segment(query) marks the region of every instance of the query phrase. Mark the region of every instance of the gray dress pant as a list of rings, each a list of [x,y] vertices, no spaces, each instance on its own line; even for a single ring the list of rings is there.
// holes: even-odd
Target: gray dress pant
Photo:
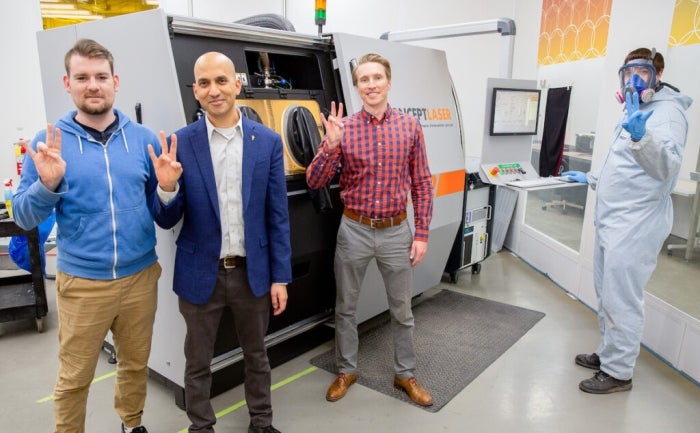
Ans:
[[[416,361],[413,339],[414,320],[411,308],[413,271],[409,256],[413,240],[413,236],[408,221],[404,220],[400,225],[381,229],[374,229],[343,216],[338,232],[334,266],[337,290],[335,312],[336,361],[339,373],[355,373],[357,369],[358,341],[356,310],[362,284],[370,261],[374,258],[383,279],[389,307],[394,350],[394,364],[395,374],[403,379],[414,376]]]
[[[220,269],[215,289],[211,299],[205,304],[199,306],[179,298],[179,309],[186,322],[187,332],[184,346],[186,359],[185,372],[185,399],[186,411],[191,423],[189,432],[213,433],[216,419],[210,400],[212,377],[210,366],[214,353],[214,347],[219,324],[224,308],[229,307],[233,314],[237,337],[244,354],[244,370],[245,374],[244,389],[252,426],[267,426],[272,424],[271,387],[271,371],[264,340],[269,324],[271,303],[269,294],[257,299],[252,293],[247,280],[245,266],[229,269]]]

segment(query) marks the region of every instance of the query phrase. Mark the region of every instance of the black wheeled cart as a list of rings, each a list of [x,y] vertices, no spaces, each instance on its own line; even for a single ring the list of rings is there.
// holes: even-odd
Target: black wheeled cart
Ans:
[[[32,272],[28,274],[14,275],[0,278],[0,322],[6,322],[31,318],[35,319],[38,332],[44,332],[44,318],[48,311],[46,294],[41,261],[38,228],[26,231],[21,228],[12,219],[0,220],[0,237],[9,237],[19,235],[27,236]]]
[[[492,232],[493,212],[496,187],[481,180],[477,173],[466,175],[465,193],[462,216],[462,220],[444,270],[448,274],[450,283],[457,283],[459,271],[471,266],[472,275],[480,273],[481,267],[480,263],[490,255],[490,241]]]

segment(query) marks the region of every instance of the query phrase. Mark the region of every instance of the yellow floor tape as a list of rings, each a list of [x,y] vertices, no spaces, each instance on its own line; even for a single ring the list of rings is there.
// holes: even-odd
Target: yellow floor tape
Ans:
[[[294,381],[317,370],[319,368],[313,366],[282,380],[272,385],[271,390],[273,391]],[[246,405],[246,400],[242,400],[216,413],[216,418],[219,419],[228,414]],[[93,384],[99,382],[116,375],[116,371],[114,371],[95,378],[92,382]],[[44,403],[53,400],[53,393],[36,401],[38,403]],[[187,433],[188,428],[184,428],[177,433]]]

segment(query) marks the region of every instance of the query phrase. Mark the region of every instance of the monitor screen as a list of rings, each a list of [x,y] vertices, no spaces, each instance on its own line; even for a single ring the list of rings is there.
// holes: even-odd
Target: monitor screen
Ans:
[[[490,135],[494,136],[503,135],[536,135],[538,126],[540,89],[493,88],[490,129]]]

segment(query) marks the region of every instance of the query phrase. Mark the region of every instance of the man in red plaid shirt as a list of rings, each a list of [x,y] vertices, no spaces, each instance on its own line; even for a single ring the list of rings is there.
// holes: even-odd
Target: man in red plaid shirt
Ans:
[[[338,374],[325,396],[328,401],[338,401],[357,379],[358,339],[356,309],[362,283],[369,263],[374,257],[383,279],[389,303],[394,346],[394,386],[405,391],[416,404],[429,407],[433,402],[430,394],[415,379],[416,358],[413,343],[414,321],[411,306],[413,275],[412,267],[418,265],[426,254],[430,220],[432,215],[432,188],[422,127],[416,118],[391,108],[388,102],[388,93],[391,88],[391,68],[388,60],[377,53],[363,55],[352,73],[353,82],[363,103],[362,111],[342,119],[344,105],[332,103],[330,116],[322,119],[326,134],[313,161],[307,168],[307,182],[313,190],[328,184],[340,166],[341,198],[345,207],[338,232],[334,267],[337,291],[335,310],[335,331]],[[406,208],[410,191],[414,210],[415,236],[406,218]]]

